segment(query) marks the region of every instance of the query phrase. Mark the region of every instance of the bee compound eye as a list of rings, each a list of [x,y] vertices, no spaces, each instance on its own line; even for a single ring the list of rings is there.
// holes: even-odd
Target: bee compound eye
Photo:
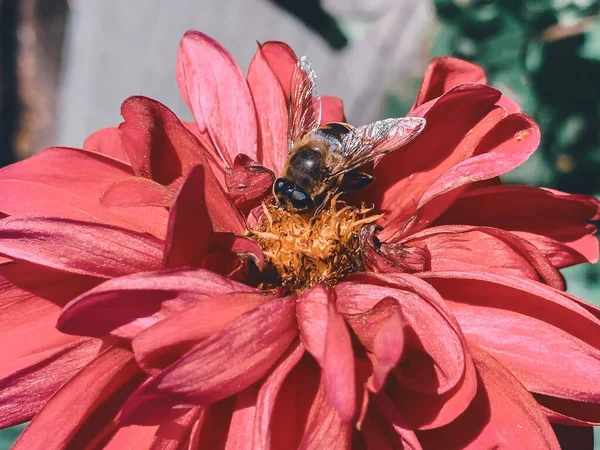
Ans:
[[[304,210],[313,207],[314,203],[311,197],[307,194],[301,190],[295,189],[291,194],[291,202],[294,207],[300,210]]]

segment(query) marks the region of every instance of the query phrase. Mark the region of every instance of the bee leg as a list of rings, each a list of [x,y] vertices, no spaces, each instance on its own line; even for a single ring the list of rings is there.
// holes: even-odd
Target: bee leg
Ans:
[[[340,191],[346,192],[352,190],[356,190],[364,188],[371,184],[375,179],[373,176],[363,172],[349,171],[351,172],[346,172],[343,176],[340,187]]]

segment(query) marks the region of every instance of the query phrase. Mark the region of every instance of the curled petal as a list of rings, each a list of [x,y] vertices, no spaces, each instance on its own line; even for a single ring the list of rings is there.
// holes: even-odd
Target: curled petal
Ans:
[[[480,271],[531,279],[544,282],[552,287],[563,290],[565,289],[564,281],[561,275],[535,246],[517,235],[500,229],[487,227],[453,226],[449,225],[429,228],[402,241],[403,245],[409,248],[414,247],[426,249],[430,256],[428,270],[435,272],[439,271],[454,270],[459,267],[464,271]]]
[[[221,158],[227,167],[232,167],[236,155],[242,153],[256,160],[257,142],[257,124],[253,101],[247,83],[232,56],[220,44],[200,32],[188,31],[184,36],[180,44],[178,62],[178,81],[184,97],[190,106],[200,130],[206,129]]]
[[[428,188],[445,172],[471,156],[483,135],[504,116],[504,112],[494,105],[500,96],[499,92],[484,85],[472,84],[463,84],[449,91],[430,105],[427,111],[420,113],[428,122],[420,136],[405,147],[386,156],[375,168],[373,173],[377,181],[376,188],[368,188],[365,192],[366,200],[375,202],[375,206],[386,213],[381,222],[384,228],[382,239],[385,240],[399,230],[410,226],[405,224],[408,218],[414,214],[421,198]],[[440,134],[444,136],[443,142],[439,138]]]
[[[238,154],[235,159],[233,168],[226,171],[225,178],[227,189],[229,196],[237,208],[243,211],[247,212],[256,207],[271,194],[274,179],[274,175],[272,171],[256,163],[243,154]]]
[[[600,216],[600,202],[592,197],[580,195],[572,195],[535,187],[523,186],[492,186],[467,191],[441,216],[437,219],[436,224],[463,224],[495,227],[515,232],[538,247],[556,267],[560,268],[587,261],[595,263],[598,259],[598,241],[594,235],[596,228],[588,223]]]
[[[296,335],[296,327],[294,311],[294,301],[291,297],[273,300],[241,316],[223,329],[192,349],[176,362],[153,378],[128,400],[123,419],[130,423],[152,422],[173,408],[178,408],[209,404],[237,393],[249,386],[265,375],[276,361],[286,350]]]
[[[477,395],[466,412],[453,422],[445,427],[418,433],[419,439],[425,449],[443,448],[448,449],[478,449],[487,448],[504,449],[523,448],[560,450],[559,445],[548,421],[533,398],[507,370],[484,351],[471,344],[470,349],[478,371],[479,386]]]
[[[157,101],[144,97],[130,97],[122,104],[121,113],[125,120],[119,127],[123,147],[126,151],[136,175],[152,179],[164,185],[171,185],[187,174],[191,169],[203,159],[207,158],[206,152],[195,138],[185,127],[172,111]]]
[[[458,85],[467,82],[472,82],[485,84],[486,80],[485,74],[482,68],[472,63],[451,57],[441,57],[433,60],[429,65],[426,71],[419,91],[413,109],[425,103],[443,95],[445,92]]]
[[[403,357],[395,373],[401,384],[411,389],[432,394],[441,394],[450,390],[463,378],[465,363],[462,337],[459,327],[439,296],[431,287],[409,275],[389,276],[370,274],[353,277],[353,281],[341,283],[335,287],[338,309],[344,316],[365,314],[383,299],[394,299],[400,306],[405,325],[404,346]]]
[[[431,184],[423,194],[418,203],[416,215],[411,226],[411,230],[420,229],[427,225],[440,215],[443,211],[458,194],[457,189],[468,184],[497,177],[519,166],[527,160],[538,146],[540,139],[540,132],[538,127],[532,119],[522,114],[511,114],[502,118],[479,142],[473,152],[473,156],[455,165],[445,172]]]
[[[187,308],[173,314],[138,334],[132,341],[133,350],[140,366],[149,373],[157,374],[196,345],[227,326],[231,322],[243,314],[257,308],[271,298],[259,292],[247,292],[245,293],[230,293],[218,295],[214,293],[209,297],[198,297],[194,303]]]
[[[517,377],[529,391],[582,403],[595,404],[600,402],[600,320],[559,291],[528,280],[482,273],[442,272],[434,274],[423,274],[424,278],[438,290],[453,310],[466,336],[495,357]],[[565,385],[565,379],[571,380]]]
[[[180,311],[207,297],[236,292],[256,292],[255,289],[202,269],[192,270],[179,270],[144,273],[121,277],[107,281],[70,302],[65,308],[57,323],[58,329],[65,333],[88,336],[103,336],[109,333],[124,338],[129,338],[175,312]]]

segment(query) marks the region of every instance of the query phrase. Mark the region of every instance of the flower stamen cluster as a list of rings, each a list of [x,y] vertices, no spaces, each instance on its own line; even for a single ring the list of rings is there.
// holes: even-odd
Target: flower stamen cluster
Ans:
[[[294,292],[300,292],[319,283],[330,286],[335,284],[349,274],[363,269],[359,242],[360,232],[363,226],[377,221],[382,215],[368,215],[373,210],[363,205],[359,208],[347,205],[336,197],[324,209],[316,213],[300,213],[296,211],[289,211],[272,204],[263,204],[263,214],[258,226],[249,233],[262,247],[266,261],[266,271],[274,271],[280,284]]]

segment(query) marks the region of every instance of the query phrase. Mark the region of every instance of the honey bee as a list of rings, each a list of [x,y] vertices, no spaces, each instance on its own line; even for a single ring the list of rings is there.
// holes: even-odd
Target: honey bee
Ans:
[[[321,101],[316,92],[316,75],[306,57],[302,57],[297,62],[292,77],[292,86],[289,105],[289,153],[280,178],[276,179],[273,185],[273,195],[281,206],[288,210],[307,211],[325,204],[334,193],[367,187],[375,178],[359,169],[363,166],[407,144],[419,135],[425,125],[425,119],[418,117],[392,118],[357,127],[344,123],[331,123],[321,126]]]

